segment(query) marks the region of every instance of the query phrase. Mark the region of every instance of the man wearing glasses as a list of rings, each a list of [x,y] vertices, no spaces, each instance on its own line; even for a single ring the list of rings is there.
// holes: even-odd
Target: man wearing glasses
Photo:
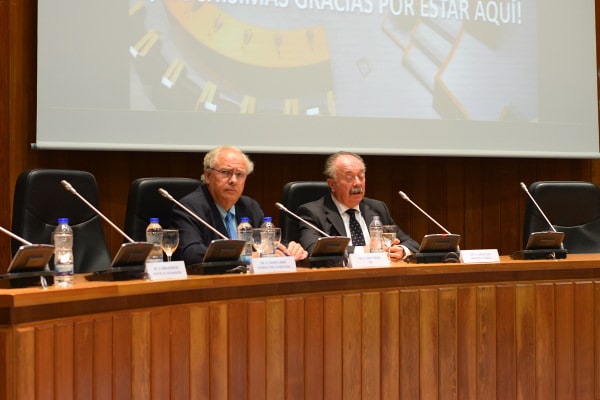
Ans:
[[[237,148],[230,146],[221,146],[210,151],[205,155],[203,165],[202,183],[200,187],[180,200],[182,204],[226,236],[230,238],[237,238],[237,227],[241,217],[248,217],[250,223],[254,228],[259,227],[263,220],[264,214],[258,203],[253,199],[242,194],[247,176],[253,172],[254,165],[247,155]],[[171,223],[172,227],[179,230],[180,236],[180,242],[177,251],[177,256],[187,264],[192,264],[201,262],[209,244],[213,239],[220,239],[216,234],[199,222],[176,204],[173,208]],[[280,254],[288,254],[299,260],[306,258],[308,253],[297,243],[291,241],[287,247],[280,245]]]
[[[375,215],[379,216],[384,225],[395,225],[387,207],[383,202],[365,197],[366,179],[366,167],[362,158],[357,154],[349,152],[338,152],[327,158],[324,171],[330,190],[330,194],[318,200],[304,204],[298,210],[298,215],[315,225],[332,236],[347,236],[351,238],[351,245],[355,247],[368,246],[369,238],[368,226]],[[399,260],[404,259],[411,254],[418,251],[419,244],[400,229],[396,233],[397,237],[387,249],[391,260]],[[299,223],[300,243],[310,252],[321,235],[316,231],[305,224]]]

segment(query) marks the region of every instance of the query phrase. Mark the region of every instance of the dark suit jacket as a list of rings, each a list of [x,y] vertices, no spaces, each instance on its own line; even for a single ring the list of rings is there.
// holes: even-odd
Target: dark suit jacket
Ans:
[[[180,240],[174,259],[182,260],[188,265],[201,262],[210,242],[215,239],[222,238],[197,220],[179,206],[175,205],[172,212],[171,227],[179,230]],[[219,211],[206,186],[202,184],[198,189],[178,201],[220,232],[227,236],[227,231]],[[254,227],[260,227],[264,214],[257,202],[249,197],[243,195],[235,205],[237,224],[241,217],[248,217],[250,224]]]
[[[351,236],[345,230],[344,224],[341,216],[330,194],[318,200],[304,204],[298,208],[298,215],[321,229],[332,236]],[[385,203],[365,197],[359,205],[360,210],[368,225],[374,216],[378,215],[384,225],[390,225],[395,224]],[[298,225],[301,245],[310,253],[318,238],[322,236],[315,230],[300,222]],[[408,235],[399,229],[397,236],[401,243],[413,252],[417,252],[419,248],[419,244]]]

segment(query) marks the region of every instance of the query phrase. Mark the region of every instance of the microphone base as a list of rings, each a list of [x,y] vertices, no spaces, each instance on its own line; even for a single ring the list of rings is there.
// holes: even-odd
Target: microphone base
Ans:
[[[39,286],[41,286],[40,277],[45,277],[47,285],[52,285],[54,282],[54,271],[45,271],[19,272],[8,273],[0,275],[0,289],[21,288]]]
[[[433,263],[459,263],[459,256],[457,252],[420,252],[414,254],[413,262],[420,264]]]
[[[215,261],[193,264],[186,267],[188,275],[205,275],[218,274],[241,273],[246,273],[248,269],[247,265],[244,261],[237,260],[233,261]]]
[[[341,255],[337,255],[335,256],[320,256],[308,257],[306,260],[302,261],[303,264],[306,263],[306,267],[311,268],[319,268],[338,267],[347,266],[347,256]]]
[[[85,276],[86,280],[91,281],[122,281],[140,279],[145,279],[145,265],[134,265],[136,266],[115,267],[100,271],[93,272],[93,273]]]
[[[567,249],[534,249],[532,250],[522,250],[514,252],[511,256],[512,259],[527,260],[550,259],[565,259],[567,256]]]

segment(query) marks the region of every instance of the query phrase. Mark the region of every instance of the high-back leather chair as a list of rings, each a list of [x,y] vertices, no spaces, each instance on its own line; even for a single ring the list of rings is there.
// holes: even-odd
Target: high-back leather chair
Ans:
[[[175,199],[179,199],[197,189],[201,183],[199,179],[176,177],[149,177],[137,179],[131,183],[128,196],[125,220],[125,232],[133,239],[137,241],[146,241],[145,231],[150,219],[154,217],[159,218],[159,222],[164,229],[170,226],[171,211],[174,203],[159,194],[158,189],[163,188],[172,195]]]
[[[97,208],[99,202],[96,178],[90,172],[75,170],[47,169],[35,169],[21,172],[15,186],[14,196],[12,228],[13,233],[33,243],[51,244],[51,234],[55,228],[59,217],[67,217],[73,230],[74,238],[73,248],[74,256],[74,272],[79,273],[103,270],[110,267],[111,259],[103,231],[102,220],[95,212],[80,199],[65,189],[61,184],[61,180],[68,181],[80,195]],[[12,239],[12,250],[14,254],[22,243]]]
[[[564,246],[569,253],[595,253],[600,252],[600,190],[594,183],[581,181],[540,181],[532,183],[529,187],[529,191],[556,230],[565,233]],[[524,221],[523,240],[524,247],[530,234],[537,231],[547,231],[552,230],[546,220],[528,197],[527,198]]]
[[[330,193],[328,185],[325,181],[296,181],[287,183],[282,187],[281,198],[281,203],[291,211],[295,213],[302,204],[316,200]],[[280,226],[282,230],[282,242],[299,241],[298,224],[299,222],[293,217],[290,216],[281,210],[280,215]]]

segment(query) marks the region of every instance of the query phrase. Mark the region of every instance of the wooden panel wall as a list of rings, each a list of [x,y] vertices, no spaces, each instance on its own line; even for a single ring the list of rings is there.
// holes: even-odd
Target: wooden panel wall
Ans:
[[[590,180],[600,184],[600,163],[596,160],[568,160],[430,157],[398,156],[366,157],[368,168],[368,195],[387,201],[397,222],[418,240],[426,233],[438,232],[437,228],[397,196],[398,189],[404,191],[450,230],[463,235],[462,248],[498,248],[501,254],[508,254],[520,248],[522,219],[525,199],[518,186],[520,181],[529,182],[548,179]],[[36,151],[29,149],[35,139],[36,67],[36,36],[37,0],[0,1],[0,226],[9,227],[11,219],[12,193],[17,176],[21,171],[31,168],[67,168],[88,170],[97,176],[100,188],[100,209],[119,226],[123,226],[128,186],[133,179],[145,176],[177,176],[198,177],[203,154],[147,152]],[[320,179],[324,155],[251,154],[257,165],[256,172],[247,182],[247,193],[260,201],[266,213],[278,218],[274,203],[278,201],[281,185],[290,180]],[[122,238],[106,224],[105,229],[113,255]],[[4,266],[10,257],[8,237],[1,237],[0,242],[0,259]]]
[[[17,354],[3,397],[14,399],[54,398],[177,399],[371,399],[549,399],[598,398],[600,394],[600,283],[592,281],[540,282],[421,287],[289,296],[188,304],[86,316],[0,329],[0,347]]]

